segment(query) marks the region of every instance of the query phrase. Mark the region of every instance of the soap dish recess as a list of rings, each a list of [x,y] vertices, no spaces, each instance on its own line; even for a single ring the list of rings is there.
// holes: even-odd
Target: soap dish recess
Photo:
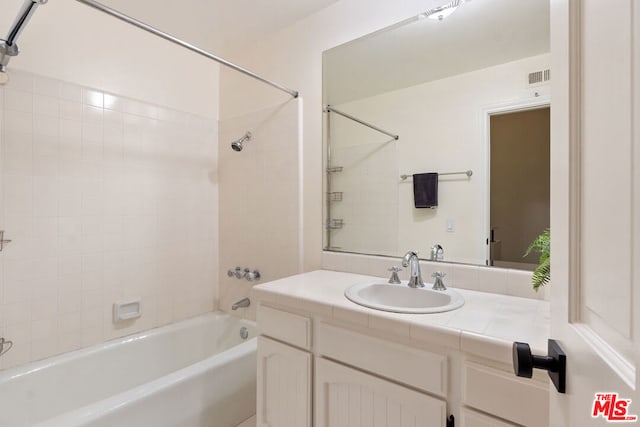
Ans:
[[[113,305],[113,322],[116,323],[120,322],[139,318],[142,314],[141,309],[141,297],[122,300],[116,301]]]

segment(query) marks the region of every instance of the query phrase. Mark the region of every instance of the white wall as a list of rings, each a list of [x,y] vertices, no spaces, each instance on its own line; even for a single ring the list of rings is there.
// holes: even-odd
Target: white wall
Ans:
[[[21,53],[10,61],[9,69],[23,70],[157,104],[168,106],[179,110],[217,118],[218,110],[218,80],[219,66],[213,62],[74,1],[50,1],[38,8],[18,40]],[[0,18],[0,34],[5,35],[23,2],[22,0],[3,0]]]
[[[382,0],[343,0],[267,38],[259,40],[229,58],[267,77],[301,92],[304,103],[302,125],[304,138],[303,149],[303,163],[304,251],[304,269],[308,270],[321,267],[322,237],[322,179],[322,51],[380,29],[416,14],[445,1],[406,0],[401,2]],[[267,86],[251,80],[234,72],[223,69],[221,73],[221,118],[230,118],[286,102],[287,95]]]
[[[344,200],[333,204],[332,214],[346,221],[345,228],[333,233],[332,244],[350,252],[400,255],[409,249],[415,250],[424,258],[428,258],[431,246],[437,243],[445,248],[445,260],[483,265],[486,258],[487,218],[488,206],[484,110],[490,107],[535,98],[534,92],[548,96],[549,85],[528,88],[527,73],[549,68],[549,55],[541,55],[402,89],[335,106],[339,109],[399,135],[400,139],[396,141],[336,115],[331,115],[332,166],[345,166],[344,172],[335,174],[332,191],[345,191]],[[472,170],[474,176],[441,176],[439,184],[439,204],[437,209],[414,209],[413,204],[413,188],[411,178],[401,182],[399,175],[428,172],[441,173]],[[448,219],[455,225],[453,233],[446,230]],[[362,154],[354,156],[354,150]]]

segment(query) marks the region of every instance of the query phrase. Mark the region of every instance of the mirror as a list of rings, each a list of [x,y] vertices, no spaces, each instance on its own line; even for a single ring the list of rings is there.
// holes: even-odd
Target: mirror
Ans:
[[[549,91],[550,77],[549,2],[537,0],[471,0],[451,2],[450,15],[434,10],[323,52],[323,85],[325,160],[324,250],[393,256],[401,256],[410,249],[419,252],[419,258],[526,269],[535,268],[536,254],[522,258],[528,246],[549,224]]]

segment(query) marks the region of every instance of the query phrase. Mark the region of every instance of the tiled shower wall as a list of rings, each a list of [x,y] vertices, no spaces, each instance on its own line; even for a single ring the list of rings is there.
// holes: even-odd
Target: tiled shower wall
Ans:
[[[234,302],[248,296],[253,285],[299,273],[300,256],[299,235],[299,107],[300,100],[291,100],[283,104],[220,122],[219,168],[220,184],[220,292],[220,308],[228,312]],[[252,282],[227,276],[227,270],[237,266],[258,269],[262,276],[261,280]],[[243,136],[249,130],[253,139],[245,144],[243,151],[237,152],[231,149],[230,142]],[[251,319],[255,318],[255,304],[247,308],[241,308],[233,314]]]
[[[26,73],[13,72],[11,82],[0,89],[0,140],[1,146],[0,193],[0,227],[11,242],[0,254],[0,336],[13,340],[15,347],[0,359],[0,369],[79,348],[209,311],[216,306],[218,268],[217,205],[217,124],[215,119],[205,118]],[[117,325],[112,323],[112,305],[117,299],[142,297],[142,318]]]

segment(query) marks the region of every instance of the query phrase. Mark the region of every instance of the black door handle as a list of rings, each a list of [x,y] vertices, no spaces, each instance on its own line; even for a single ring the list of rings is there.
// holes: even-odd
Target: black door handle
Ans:
[[[547,370],[548,374],[559,393],[565,393],[566,379],[566,355],[559,345],[557,341],[548,339],[548,356],[538,356],[532,354],[529,344],[520,342],[514,342],[512,348],[514,373],[519,377],[532,378],[534,368]]]

